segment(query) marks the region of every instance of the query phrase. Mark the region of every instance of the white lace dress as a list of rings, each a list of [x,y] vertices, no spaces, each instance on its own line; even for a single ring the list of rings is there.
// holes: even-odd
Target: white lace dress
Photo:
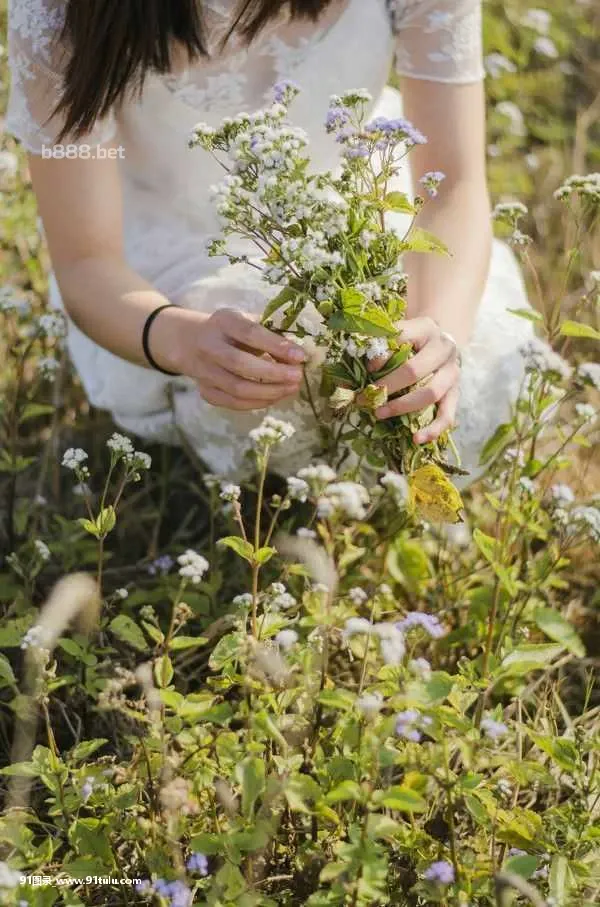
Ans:
[[[293,105],[293,119],[309,133],[314,166],[335,169],[339,149],[322,128],[330,95],[365,87],[376,100],[373,113],[398,117],[402,98],[386,85],[393,60],[400,73],[437,82],[466,83],[483,79],[480,0],[336,0],[316,25],[310,21],[290,22],[285,14],[270,24],[248,48],[233,40],[224,53],[171,76],[149,76],[141,101],[127,103],[77,144],[95,145],[113,139],[124,149],[122,161],[126,255],[130,264],[173,302],[209,311],[228,305],[258,313],[273,290],[262,285],[247,265],[228,265],[206,255],[206,239],[219,231],[208,189],[220,177],[216,165],[200,149],[188,150],[187,138],[198,120],[217,125],[223,117],[263,106],[277,80],[289,77],[303,90]],[[239,414],[206,404],[191,381],[167,376],[132,364],[104,350],[71,324],[68,338],[70,353],[92,404],[111,411],[120,427],[151,440],[177,443],[178,426],[211,470],[234,477],[242,467],[249,429],[260,422],[262,413]],[[480,447],[498,424],[506,419],[524,372],[520,347],[532,336],[531,323],[506,311],[528,305],[517,263],[507,246],[495,241],[488,283],[479,308],[473,337],[464,354],[456,441],[466,468],[476,475]],[[67,0],[9,0],[9,47],[12,81],[6,127],[33,154],[53,145],[61,123],[48,118],[59,96],[64,53],[58,41]],[[297,426],[295,442],[282,446],[278,468],[288,471],[306,462],[318,441],[310,410],[299,401],[273,411]],[[227,27],[237,0],[205,0],[211,46],[215,48]],[[50,305],[61,307],[60,291],[51,275]],[[409,189],[409,175],[404,173],[399,188]]]

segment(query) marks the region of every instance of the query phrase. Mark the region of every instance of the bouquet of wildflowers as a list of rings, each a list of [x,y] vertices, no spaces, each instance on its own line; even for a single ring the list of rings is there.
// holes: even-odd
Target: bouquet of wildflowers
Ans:
[[[222,236],[210,242],[209,253],[258,268],[264,280],[278,289],[261,318],[265,326],[322,348],[324,358],[318,395],[306,380],[305,392],[318,424],[323,428],[323,456],[338,464],[352,450],[358,468],[368,467],[378,472],[392,470],[408,475],[436,511],[427,515],[456,521],[461,499],[445,474],[465,472],[443,457],[448,445],[456,452],[448,431],[436,440],[418,447],[411,436],[434,418],[434,407],[378,422],[374,412],[388,400],[383,378],[413,355],[412,345],[402,342],[401,323],[404,314],[407,277],[399,262],[404,252],[448,252],[439,240],[413,224],[404,237],[386,228],[386,212],[400,212],[415,217],[424,201],[387,188],[409,150],[427,139],[406,119],[366,118],[371,97],[363,89],[332,97],[325,126],[342,148],[341,174],[311,173],[307,135],[288,120],[288,107],[298,91],[289,81],[276,85],[273,104],[268,109],[223,120],[220,130],[200,123],[189,142],[210,152],[224,168],[227,176],[214,189],[218,213],[223,223]],[[234,254],[227,249],[227,236],[245,239],[258,255]],[[434,195],[443,173],[429,173],[421,181],[430,195]],[[386,361],[382,369],[372,369],[375,361]]]

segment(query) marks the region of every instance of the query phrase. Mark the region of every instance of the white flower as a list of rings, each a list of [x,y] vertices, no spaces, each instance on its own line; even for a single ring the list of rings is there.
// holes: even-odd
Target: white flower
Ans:
[[[107,446],[111,451],[119,456],[129,457],[133,457],[134,453],[134,449],[132,441],[127,437],[115,431],[107,442]]]
[[[312,488],[324,485],[335,481],[337,477],[335,471],[328,465],[320,463],[321,464],[313,464],[298,471],[298,478],[306,481]]]
[[[484,65],[487,72],[492,78],[497,78],[504,72],[514,73],[517,69],[514,63],[501,54],[499,53],[491,53],[484,58]]]
[[[379,623],[374,625],[373,632],[380,638],[380,649],[383,660],[386,665],[396,666],[400,664],[406,652],[406,648],[404,635],[398,627],[392,623]]]
[[[16,176],[18,169],[18,158],[14,153],[7,151],[0,151],[0,174],[9,178],[13,178]]]
[[[548,34],[552,20],[552,16],[547,10],[538,8],[529,8],[522,19],[524,25],[533,29],[542,35]]]
[[[38,360],[38,368],[42,377],[49,381],[53,381],[60,366],[60,362],[56,359],[52,357],[43,357]]]
[[[271,601],[271,608],[274,610],[286,610],[296,606],[297,600],[291,594],[285,591],[274,597]]]
[[[48,547],[42,540],[36,539],[34,542],[34,546],[38,555],[42,559],[40,560],[46,561],[50,559],[51,555],[50,549]]]
[[[553,40],[546,36],[540,36],[535,41],[533,46],[535,51],[542,56],[544,56],[550,59],[556,59],[559,55],[558,50]]]
[[[550,491],[553,500],[558,506],[563,507],[572,503],[575,501],[575,494],[569,486],[563,483],[558,483],[551,486]]]
[[[68,448],[63,455],[62,466],[72,470],[76,470],[81,467],[84,462],[88,459],[88,455],[82,448]]]
[[[229,483],[222,486],[219,496],[222,500],[233,503],[239,500],[241,495],[241,487],[233,483]]]
[[[249,593],[243,593],[235,596],[233,600],[233,604],[239,607],[247,608],[251,606],[253,601],[253,596]]]
[[[381,483],[390,493],[398,507],[405,507],[409,498],[409,487],[406,478],[400,474],[389,470],[381,479]]]
[[[577,375],[585,381],[590,383],[598,390],[600,390],[600,363],[593,362],[581,363],[577,368]]]
[[[300,538],[309,539],[313,540],[317,538],[317,534],[314,530],[304,527],[300,527],[297,531],[296,535]]]
[[[48,641],[48,631],[43,627],[39,625],[33,625],[24,635],[21,642],[20,647],[23,650],[31,647],[40,648]]]
[[[30,314],[31,307],[26,298],[20,296],[19,291],[15,288],[10,286],[0,287],[0,313],[9,314],[14,313],[24,318]]]
[[[522,347],[521,351],[526,358],[529,366],[544,373],[551,372],[555,372],[565,379],[569,378],[572,373],[572,367],[545,342],[539,338],[535,337],[530,340]],[[600,385],[600,365],[598,379]]]
[[[586,527],[591,537],[596,541],[600,542],[600,509],[590,506],[580,506],[572,509],[571,516],[574,522],[582,524]]]
[[[426,680],[430,678],[432,671],[430,662],[424,658],[420,657],[415,659],[411,659],[408,664],[409,670],[422,680]]]
[[[307,500],[309,491],[309,485],[304,479],[293,476],[287,478],[288,493],[289,497],[293,500],[304,502]]]
[[[592,404],[586,403],[576,403],[575,406],[575,410],[578,416],[582,419],[586,421],[594,420],[597,416],[596,408]]]
[[[43,335],[52,338],[62,338],[66,335],[67,329],[65,316],[60,312],[46,313],[40,316],[37,322],[38,328]]]
[[[493,211],[492,216],[493,218],[498,219],[508,220],[515,223],[521,216],[525,216],[528,212],[527,208],[521,201],[507,201],[503,202],[497,203]]]
[[[293,647],[298,642],[298,633],[292,629],[282,629],[275,637],[275,641],[280,647],[286,651]]]
[[[353,587],[348,591],[348,596],[355,605],[359,606],[364,603],[368,600],[368,595],[362,588],[358,587]]]
[[[144,469],[148,470],[151,468],[152,460],[151,456],[148,453],[140,451],[134,451],[133,457],[127,459],[131,459],[134,465],[138,469]]]
[[[209,473],[204,473],[203,478],[204,483],[209,490],[221,487],[222,481],[222,477],[215,474]]]
[[[365,487],[355,482],[339,482],[328,485],[323,496],[318,499],[317,505],[318,515],[324,517],[331,516],[335,511],[353,519],[364,519],[369,502],[369,496]]]
[[[503,796],[508,797],[512,795],[513,789],[512,785],[508,779],[500,778],[497,782],[496,786],[498,790]]]
[[[364,694],[356,700],[357,707],[367,718],[371,718],[378,714],[383,706],[384,702],[383,697],[379,692]]]
[[[279,443],[292,437],[295,432],[295,428],[291,423],[280,420],[270,416],[266,416],[260,426],[250,431],[249,436],[255,449],[264,452],[273,445]]]
[[[367,342],[366,349],[366,357],[369,361],[381,358],[387,358],[390,354],[390,350],[386,338],[372,338]]]
[[[501,101],[496,106],[496,111],[509,119],[511,126],[511,131],[514,135],[521,136],[526,133],[526,129],[524,116],[521,110],[514,102],[508,101]]]
[[[592,286],[596,286],[600,287],[600,270],[593,270],[589,272],[588,277]]]
[[[116,590],[115,594],[119,599],[124,600],[128,598],[129,593],[127,589],[123,587],[122,587]]]
[[[179,575],[184,578],[191,580],[193,584],[198,584],[209,567],[209,563],[203,556],[192,550],[190,548],[177,558],[177,562],[180,564]]]
[[[8,889],[15,888],[20,884],[21,874],[19,871],[14,870],[5,862],[0,862],[0,889]]]
[[[348,639],[357,634],[366,634],[372,632],[373,626],[369,620],[365,618],[349,618],[345,623],[343,634],[344,638]]]
[[[532,495],[535,493],[536,487],[534,483],[530,478],[524,476],[519,479],[519,484],[522,489],[528,494]]]

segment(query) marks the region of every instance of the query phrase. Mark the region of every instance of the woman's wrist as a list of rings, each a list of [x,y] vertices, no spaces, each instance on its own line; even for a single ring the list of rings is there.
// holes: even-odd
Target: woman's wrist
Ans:
[[[198,329],[199,323],[205,316],[200,313],[174,305],[169,305],[157,314],[147,334],[147,347],[153,361],[163,371],[179,375],[189,373],[189,365],[187,352],[190,333]]]

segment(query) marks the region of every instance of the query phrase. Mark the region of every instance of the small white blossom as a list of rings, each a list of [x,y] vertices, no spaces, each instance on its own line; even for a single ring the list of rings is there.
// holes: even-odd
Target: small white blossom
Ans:
[[[514,73],[517,69],[515,64],[500,53],[491,53],[484,58],[484,65],[487,73],[493,78],[497,78],[504,72]]]
[[[179,575],[184,578],[191,580],[193,584],[198,584],[206,572],[209,568],[209,563],[203,556],[192,550],[189,549],[178,557],[176,561],[180,564]]]
[[[114,453],[119,456],[129,457],[133,457],[135,451],[131,440],[127,437],[115,431],[106,443],[108,448]]]
[[[592,404],[586,403],[576,403],[575,406],[575,410],[578,416],[583,420],[588,421],[595,420],[597,416],[597,412],[595,408]]]
[[[411,659],[408,664],[409,670],[422,680],[427,680],[430,678],[432,671],[431,665],[429,661],[422,657]]]
[[[122,587],[116,590],[115,594],[119,599],[124,600],[128,598],[129,593],[127,589],[123,587]]]
[[[86,777],[82,786],[81,793],[82,799],[84,803],[88,800],[92,793],[94,788],[94,778],[90,776]]]
[[[546,36],[539,36],[535,41],[533,46],[535,51],[540,55],[551,59],[555,59],[559,57],[559,52],[553,40]]]
[[[536,31],[542,35],[547,35],[549,31],[552,21],[552,16],[547,10],[538,8],[529,8],[526,12],[522,20],[524,25]]]
[[[534,482],[529,478],[524,476],[519,479],[519,485],[527,494],[532,495],[535,493],[536,487]]]
[[[579,378],[591,384],[598,390],[600,390],[600,363],[593,362],[581,363],[577,368],[577,374]]]
[[[148,470],[151,468],[152,462],[151,456],[148,453],[140,451],[134,451],[133,457],[131,459],[135,468],[140,469],[144,469]]]
[[[65,316],[60,312],[46,313],[40,316],[37,322],[38,329],[45,337],[61,339],[66,335],[67,329]]]
[[[344,638],[348,639],[357,634],[366,634],[372,632],[373,626],[369,620],[365,618],[349,618],[345,623],[343,634]]]
[[[551,497],[556,504],[561,507],[574,503],[575,499],[575,495],[571,487],[563,483],[558,483],[550,487]]]
[[[575,508],[571,512],[571,518],[577,524],[581,524],[587,529],[589,534],[595,541],[600,542],[600,509],[592,506],[580,506]]]
[[[10,889],[15,888],[20,884],[21,874],[18,870],[13,870],[6,862],[0,862],[0,889]]]
[[[46,629],[39,625],[33,625],[24,635],[20,644],[20,648],[24,650],[31,647],[38,648],[43,648],[44,644],[48,642],[48,633]]]
[[[292,437],[295,432],[295,428],[291,423],[280,420],[270,416],[266,416],[260,426],[250,431],[249,436],[253,445],[256,450],[264,452],[273,445],[284,441]]]
[[[38,555],[42,561],[46,561],[50,559],[51,555],[50,549],[48,547],[42,540],[36,539],[34,542],[34,546]]]
[[[81,467],[84,462],[88,459],[88,455],[82,448],[68,448],[63,455],[62,466],[75,471]]]
[[[367,360],[371,361],[376,359],[389,357],[390,351],[388,344],[385,338],[372,338],[367,343],[365,352]]]
[[[337,477],[335,472],[331,467],[326,464],[313,464],[298,471],[298,478],[304,480],[314,489],[335,481]]]
[[[389,470],[381,479],[381,483],[390,493],[398,507],[405,507],[409,498],[409,487],[406,478],[400,474]]]
[[[287,478],[288,494],[292,500],[296,500],[300,502],[304,502],[307,500],[310,489],[308,483],[304,479],[293,476]]]
[[[339,482],[328,485],[323,495],[317,500],[317,510],[320,517],[328,517],[338,512],[352,519],[360,520],[365,518],[369,501],[369,496],[365,487],[355,482]]]
[[[293,647],[298,642],[298,633],[292,629],[282,629],[275,637],[275,641],[280,647],[286,651]]]
[[[382,657],[385,664],[395,666],[400,664],[406,652],[406,648],[404,635],[400,629],[393,623],[376,623],[373,628],[373,632],[380,638],[380,648]]]
[[[219,497],[223,500],[232,503],[238,501],[241,495],[241,487],[232,483],[222,485]]]
[[[367,718],[371,718],[377,715],[385,703],[383,697],[379,692],[364,694],[356,700],[357,707]]]
[[[232,603],[238,607],[246,608],[251,606],[253,601],[253,596],[249,593],[243,593],[235,596]]]
[[[498,790],[503,796],[507,798],[511,796],[513,792],[513,788],[512,785],[508,779],[501,778],[497,781],[496,786]]]
[[[348,596],[353,603],[357,606],[365,603],[368,599],[368,595],[362,588],[358,587],[353,587],[348,591]]]
[[[301,527],[297,530],[296,535],[300,538],[313,540],[317,538],[317,533],[313,530],[305,527]]]
[[[60,367],[60,362],[56,359],[52,357],[43,357],[38,360],[38,368],[42,377],[49,381],[54,381],[56,374]]]

